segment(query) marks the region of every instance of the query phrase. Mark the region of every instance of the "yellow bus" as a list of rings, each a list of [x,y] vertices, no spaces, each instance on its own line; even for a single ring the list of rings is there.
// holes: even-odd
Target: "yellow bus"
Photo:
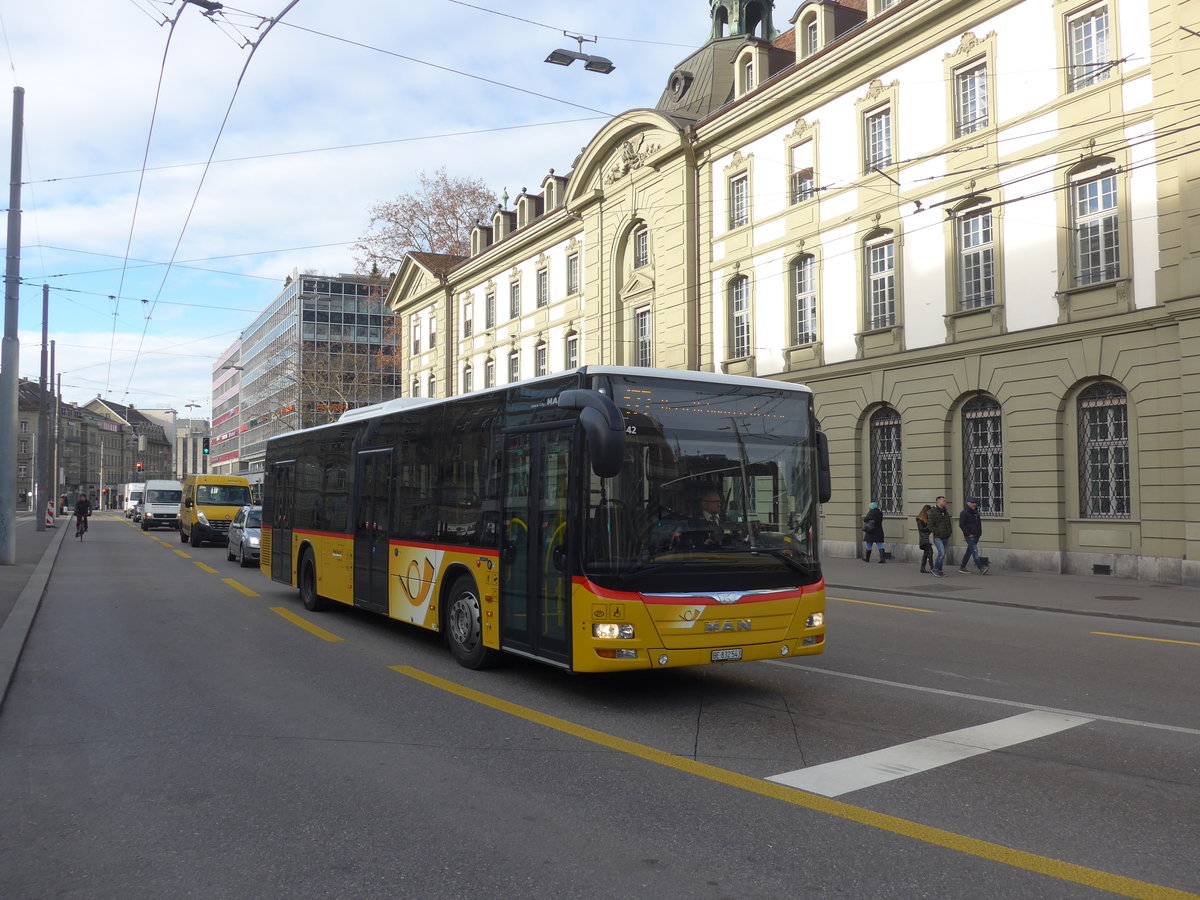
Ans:
[[[261,567],[274,580],[296,588],[309,611],[344,603],[439,632],[462,665],[480,669],[511,653],[577,672],[610,672],[817,654],[825,647],[825,591],[819,556],[819,503],[829,500],[828,452],[807,387],[772,380],[684,371],[590,366],[445,400],[402,398],[345,413],[338,422],[274,437],[266,444]]]

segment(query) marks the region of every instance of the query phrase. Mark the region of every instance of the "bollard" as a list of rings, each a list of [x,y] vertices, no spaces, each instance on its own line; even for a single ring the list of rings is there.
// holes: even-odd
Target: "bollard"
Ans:
[[[55,527],[53,501],[47,501],[45,520],[45,527]]]

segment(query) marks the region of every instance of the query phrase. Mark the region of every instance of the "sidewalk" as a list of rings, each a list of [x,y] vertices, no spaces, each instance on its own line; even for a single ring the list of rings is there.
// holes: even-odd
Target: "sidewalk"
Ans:
[[[824,557],[822,563],[829,593],[835,597],[838,591],[878,591],[913,597],[940,597],[958,601],[1097,616],[1133,621],[1200,626],[1200,589],[1178,585],[1164,585],[1113,577],[1063,575],[1043,573],[1010,572],[994,566],[985,577],[972,570],[970,574],[960,574],[956,566],[946,565],[944,579],[919,573],[919,562],[863,562],[857,559]]]
[[[37,531],[33,513],[21,511],[16,514],[16,565],[0,565],[0,705],[3,700],[38,607],[60,546],[71,523],[70,517],[56,517],[56,526]]]

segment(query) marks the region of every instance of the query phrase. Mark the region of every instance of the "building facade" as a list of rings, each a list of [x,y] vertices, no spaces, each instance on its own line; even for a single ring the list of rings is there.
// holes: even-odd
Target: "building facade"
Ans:
[[[827,553],[856,554],[861,514],[873,499],[884,509],[887,539],[897,557],[916,552],[915,513],[942,494],[958,509],[968,495],[979,497],[991,564],[1025,570],[1116,574],[1169,582],[1200,583],[1200,521],[1191,514],[1200,486],[1200,307],[1194,195],[1200,182],[1188,109],[1197,100],[1191,60],[1200,59],[1200,3],[1152,4],[1149,0],[944,2],[933,0],[809,0],[794,6],[781,33],[780,10],[765,0],[709,0],[713,37],[671,72],[656,107],[620,115],[601,128],[564,178],[555,175],[477,228],[470,258],[410,256],[388,296],[402,329],[403,394],[455,394],[592,361],[779,377],[812,385],[833,453],[834,499],[824,508]]]
[[[274,435],[336,420],[344,410],[390,399],[399,393],[394,361],[396,332],[391,312],[384,308],[377,280],[365,276],[341,275],[333,277],[293,273],[277,297],[214,363],[210,465],[215,473],[245,475],[254,484],[261,483],[267,438]]]

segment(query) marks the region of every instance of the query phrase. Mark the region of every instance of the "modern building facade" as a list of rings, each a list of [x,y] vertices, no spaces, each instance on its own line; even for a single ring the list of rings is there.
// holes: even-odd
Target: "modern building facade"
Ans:
[[[213,372],[213,422],[209,458],[214,472],[246,475],[253,484],[261,483],[267,438],[275,434],[336,420],[346,409],[387,400],[399,394],[395,362],[395,333],[392,313],[384,308],[378,281],[366,276],[341,275],[333,277],[293,273],[280,294],[218,359]]]
[[[478,228],[468,259],[415,254],[407,259],[387,299],[401,321],[404,394],[456,394],[593,361],[750,374],[809,383],[834,455],[834,498],[824,509],[827,552],[856,554],[861,516],[872,499],[884,509],[887,540],[899,558],[916,550],[915,514],[942,494],[957,508],[976,495],[984,516],[984,545],[992,564],[1016,569],[1119,574],[1169,582],[1200,583],[1200,521],[1188,513],[1200,496],[1200,306],[1194,196],[1200,181],[1189,109],[1198,99],[1190,61],[1199,57],[1200,10],[1195,3],[1153,4],[1150,0],[945,2],[934,0],[809,0],[781,11],[765,0],[709,0],[713,37],[669,74],[656,107],[624,113],[603,126],[565,176],[553,175]]]

